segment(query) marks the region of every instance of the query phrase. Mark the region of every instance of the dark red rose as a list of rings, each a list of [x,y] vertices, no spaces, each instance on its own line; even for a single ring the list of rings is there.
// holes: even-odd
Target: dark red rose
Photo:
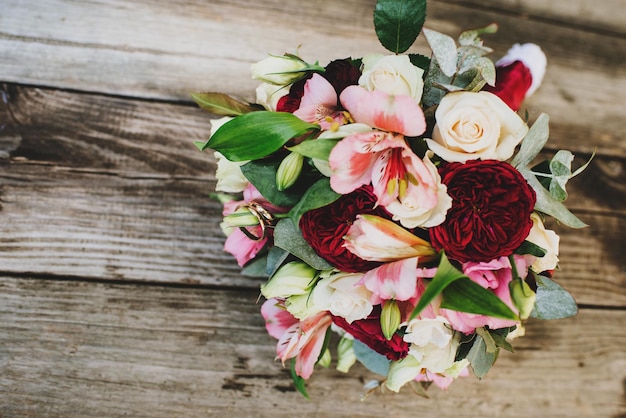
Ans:
[[[495,160],[472,160],[465,163],[447,163],[439,170],[443,183],[447,185],[449,195],[453,198],[452,206],[443,223],[429,230],[432,246],[438,250],[444,249],[449,258],[462,262],[470,261],[485,262],[512,254],[522,243],[528,235],[533,223],[530,216],[536,201],[536,196],[534,191],[518,171],[508,163]]]
[[[494,87],[488,85],[482,90],[490,92],[496,95],[506,103],[512,110],[517,111],[520,107],[532,83],[532,75],[530,70],[520,61],[516,61],[509,65],[496,68],[496,83]]]
[[[354,321],[350,324],[343,317],[332,316],[333,323],[338,326],[350,334],[356,339],[363,343],[373,350],[393,361],[402,359],[408,355],[409,349],[409,345],[398,333],[394,334],[391,340],[387,340],[382,332],[380,322],[381,306],[377,305],[370,316],[366,319]]]
[[[312,74],[304,78],[291,85],[290,89],[288,94],[280,98],[275,109],[279,112],[287,112],[292,113],[299,109],[302,97],[304,94],[304,87],[306,82],[312,75]]]
[[[322,75],[329,81],[334,88],[338,96],[339,96],[346,87],[350,85],[356,85],[361,74],[359,68],[352,64],[351,59],[341,59],[339,60],[335,60],[331,62],[326,66],[325,71]]]
[[[381,263],[363,260],[355,255],[343,246],[344,242],[344,237],[358,214],[373,214],[390,219],[389,215],[383,207],[374,208],[377,198],[373,193],[370,186],[367,186],[345,195],[329,205],[306,212],[301,218],[299,225],[304,238],[318,255],[340,270],[347,272],[365,272],[381,265]]]

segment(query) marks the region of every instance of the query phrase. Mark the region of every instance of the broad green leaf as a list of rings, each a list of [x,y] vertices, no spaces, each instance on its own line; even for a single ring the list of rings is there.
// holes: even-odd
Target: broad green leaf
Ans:
[[[574,298],[561,286],[555,282],[543,276],[536,275],[537,287],[535,307],[531,314],[532,317],[543,319],[560,319],[570,317],[576,315],[578,308]]]
[[[497,347],[500,348],[504,349],[512,353],[514,352],[513,346],[506,340],[506,336],[501,335],[496,332],[491,332],[490,330],[490,334]]]
[[[269,202],[277,206],[293,206],[300,200],[302,193],[298,190],[294,188],[288,189],[283,191],[279,191],[276,185],[276,173],[279,165],[279,161],[259,160],[250,162],[241,166],[241,170],[243,174]]]
[[[223,93],[214,93],[191,93],[191,96],[196,103],[203,109],[215,115],[230,116],[237,116],[259,110],[257,107],[237,100]]]
[[[498,26],[495,22],[485,27],[465,31],[461,33],[458,39],[459,44],[464,46],[475,45],[479,45],[482,43],[479,37],[483,34],[491,34],[496,33],[498,29]]]
[[[452,77],[455,73],[457,69],[457,48],[454,39],[447,35],[428,29],[424,29],[423,32],[437,62],[443,73],[447,76]]]
[[[374,25],[377,36],[382,45],[387,49],[397,54],[402,53],[409,49],[416,39],[422,29],[426,16],[427,0],[378,0],[375,7],[374,16]]]
[[[547,252],[545,249],[529,241],[525,240],[515,252],[517,254],[523,255],[526,254],[532,255],[540,258],[545,256]]]
[[[296,358],[294,357],[291,362],[290,373],[293,381],[296,388],[306,399],[310,399],[310,398],[306,390],[306,380],[303,378],[297,375],[295,368]]]
[[[518,168],[519,171],[536,193],[537,199],[535,206],[535,210],[548,214],[569,227],[576,228],[582,228],[588,226],[567,209],[562,203],[554,199],[551,195],[542,185],[533,172],[527,169]]]
[[[332,266],[325,260],[316,254],[309,244],[305,241],[300,230],[294,224],[291,219],[287,218],[279,221],[274,230],[274,244],[279,247],[289,252],[315,269],[320,270],[325,270],[332,269]]]
[[[322,138],[304,141],[299,144],[292,147],[287,147],[291,151],[300,154],[306,157],[324,160],[328,160],[330,153],[338,141],[336,139]]]
[[[492,292],[482,287],[465,276],[449,284],[442,292],[442,297],[441,307],[457,311],[483,315],[498,318],[514,320],[519,320],[518,316],[499,298]]]
[[[279,149],[292,138],[299,136],[310,130],[319,129],[318,125],[307,123],[290,113],[280,112],[258,111],[238,116],[220,127],[205,144],[204,149],[210,148],[220,152],[231,161],[239,161],[254,160],[266,157]]]
[[[427,71],[428,71],[430,64],[430,58],[426,56],[419,54],[408,54],[411,63],[415,66],[424,70],[424,75],[425,77]]]
[[[242,275],[250,277],[263,277],[265,278],[270,277],[267,273],[267,257],[266,256],[262,257],[258,257],[253,260],[247,264],[241,271]]]
[[[385,356],[376,352],[360,341],[355,339],[353,343],[353,350],[357,358],[366,368],[372,372],[383,376],[387,376],[389,372],[390,360]]]
[[[528,132],[521,143],[520,149],[511,162],[514,167],[518,168],[527,166],[538,154],[544,147],[549,137],[549,118],[547,114],[542,113],[530,128]]]
[[[435,275],[428,285],[413,311],[409,319],[413,319],[425,308],[448,286],[453,282],[459,279],[466,277],[463,273],[454,267],[449,261],[444,252],[441,252],[440,262]]]
[[[312,185],[305,193],[301,200],[290,210],[289,215],[295,225],[299,225],[299,222],[302,215],[308,211],[328,205],[338,199],[341,195],[333,191],[330,186],[330,179],[324,177]]]
[[[467,358],[471,365],[475,375],[480,379],[486,375],[494,363],[497,357],[497,350],[493,353],[489,353],[485,342],[481,336],[476,335],[474,343],[468,353]]]

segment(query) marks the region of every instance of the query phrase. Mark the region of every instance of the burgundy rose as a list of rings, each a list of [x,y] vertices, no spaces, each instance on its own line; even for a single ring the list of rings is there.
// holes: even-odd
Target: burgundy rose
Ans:
[[[326,66],[325,71],[322,75],[329,81],[334,88],[338,96],[339,96],[346,87],[350,85],[356,85],[361,74],[359,68],[352,64],[351,59],[341,59],[339,60],[335,60],[331,62]]]
[[[484,90],[493,93],[505,102],[512,110],[516,111],[520,108],[522,103],[525,98],[528,91],[532,84],[532,78],[531,71],[520,61],[516,61],[510,65],[496,68],[496,82],[495,86],[485,86]]]
[[[306,81],[313,75],[311,74],[306,77],[302,79],[291,85],[290,89],[288,94],[280,98],[275,109],[279,112],[287,112],[292,113],[296,111],[300,106],[301,100],[304,94],[304,88]]]
[[[371,187],[367,186],[345,195],[329,205],[306,212],[301,218],[299,225],[304,238],[318,255],[340,270],[347,272],[364,272],[377,267],[382,263],[363,260],[355,255],[343,246],[344,242],[344,237],[358,214],[373,214],[389,219],[389,215],[382,207],[374,208],[377,198],[371,191]]]
[[[453,199],[452,207],[447,213],[446,220],[441,224],[429,230],[432,246],[438,250],[444,249],[449,258],[462,262],[470,261],[485,262],[512,254],[522,243],[528,235],[533,223],[530,216],[536,201],[536,196],[534,191],[518,171],[508,163],[495,160],[471,160],[465,163],[448,163],[439,170],[443,182],[448,188],[448,193]]]
[[[356,339],[363,343],[373,350],[393,361],[402,359],[408,355],[409,349],[409,345],[398,333],[394,334],[391,340],[387,340],[382,332],[380,321],[381,308],[378,304],[372,313],[366,319],[354,321],[350,324],[343,317],[332,316],[333,323],[350,334]]]

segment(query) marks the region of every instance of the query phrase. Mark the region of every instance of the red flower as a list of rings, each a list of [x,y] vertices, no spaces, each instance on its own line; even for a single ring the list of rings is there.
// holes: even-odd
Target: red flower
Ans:
[[[520,61],[516,61],[509,66],[496,68],[496,85],[492,87],[488,85],[483,90],[493,93],[505,102],[512,110],[517,111],[521,106],[532,83],[532,78],[531,71]]]
[[[302,79],[291,85],[290,89],[288,94],[280,98],[275,109],[279,112],[287,112],[292,113],[296,111],[300,106],[301,100],[304,93],[304,87],[307,80],[313,75],[309,74],[308,76]]]
[[[361,74],[359,68],[353,65],[349,59],[342,59],[338,60],[335,60],[331,62],[326,66],[325,71],[322,75],[331,83],[337,93],[338,97],[344,89],[350,85],[356,85]]]
[[[302,217],[299,224],[304,238],[318,255],[340,270],[347,272],[364,272],[377,267],[382,263],[363,260],[344,247],[344,237],[358,214],[374,214],[389,219],[389,215],[382,207],[374,208],[377,200],[372,192],[371,186],[359,188],[353,192],[342,196],[334,202],[327,206],[306,212]]]
[[[388,359],[393,361],[402,359],[408,355],[409,349],[409,345],[398,333],[394,334],[390,341],[384,337],[380,323],[381,306],[377,305],[372,313],[366,319],[354,321],[350,325],[343,317],[332,316],[333,323],[338,326],[379,354],[385,355]]]
[[[465,163],[448,163],[440,169],[442,181],[448,188],[448,193],[454,201],[443,223],[429,230],[432,246],[438,250],[444,249],[449,258],[462,262],[470,261],[485,262],[512,254],[522,243],[528,235],[533,223],[530,216],[536,201],[536,194],[518,171],[508,163],[495,160],[472,160]]]

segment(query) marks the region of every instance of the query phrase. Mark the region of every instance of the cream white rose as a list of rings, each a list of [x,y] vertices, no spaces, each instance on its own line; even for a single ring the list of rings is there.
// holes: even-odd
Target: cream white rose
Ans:
[[[357,83],[369,91],[380,90],[392,95],[408,95],[420,102],[423,90],[422,69],[415,66],[411,63],[407,55],[391,55],[385,56],[378,54],[374,54],[363,57],[362,61],[363,63],[362,74]]]
[[[326,310],[330,312],[334,315],[343,317],[348,323],[365,318],[371,313],[373,306],[370,300],[373,294],[364,285],[357,284],[362,278],[364,274],[356,273],[333,272],[321,275],[322,279],[317,282],[311,296],[314,308],[318,310]]]
[[[261,83],[256,89],[256,102],[262,106],[269,111],[275,111],[279,100],[284,96],[289,93],[289,88],[282,86],[277,86],[272,84],[266,83]]]
[[[427,318],[423,319],[413,319],[407,325],[406,332],[403,339],[410,344],[409,354],[416,358],[422,367],[434,373],[443,373],[454,364],[460,338],[459,334],[453,331],[448,321],[442,315],[432,319]]]
[[[513,154],[515,148],[521,141],[529,130],[527,124],[499,98],[490,92],[468,92],[464,91],[449,93],[442,99],[435,113],[436,124],[433,133],[433,139],[426,139],[429,148],[446,161],[453,162],[463,162],[476,159],[494,159],[502,161],[510,158]]]
[[[531,230],[526,240],[546,250],[546,254],[542,257],[537,259],[531,266],[532,270],[538,273],[548,270],[552,270],[555,269],[558,263],[559,243],[560,239],[558,235],[553,231],[545,229],[541,218],[537,213],[533,212],[531,216],[533,223]]]

